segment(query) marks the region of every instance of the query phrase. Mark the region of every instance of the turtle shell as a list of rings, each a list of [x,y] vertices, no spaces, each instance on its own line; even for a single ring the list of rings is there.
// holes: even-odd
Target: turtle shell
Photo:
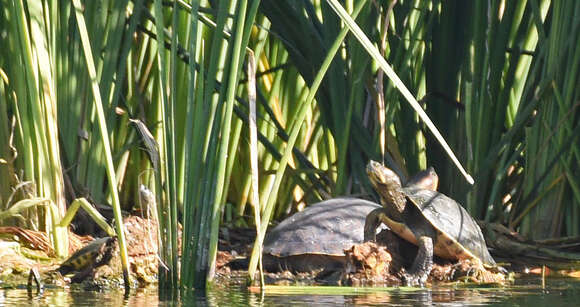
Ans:
[[[425,227],[429,225],[433,226],[437,233],[434,242],[434,254],[440,257],[454,260],[457,259],[479,259],[484,264],[491,265],[495,265],[495,262],[491,256],[486,246],[484,237],[479,227],[476,222],[462,206],[454,200],[441,193],[429,190],[410,188],[404,188],[403,190],[406,196],[408,205],[411,204],[418,208],[425,219],[423,222],[419,221],[414,221],[413,227]],[[388,226],[407,241],[417,244],[417,239],[407,224],[389,220]]]
[[[315,254],[335,256],[344,256],[344,250],[363,242],[365,218],[372,210],[382,207],[378,204],[361,199],[344,197],[327,200],[314,204],[284,220],[274,228],[266,235],[263,252],[278,257],[284,257],[307,254]]]
[[[82,271],[92,267],[96,267],[110,260],[112,253],[113,244],[116,239],[112,237],[106,237],[104,238],[96,239],[87,245],[73,253],[69,258],[65,260],[57,270],[63,275],[67,274],[74,271]]]

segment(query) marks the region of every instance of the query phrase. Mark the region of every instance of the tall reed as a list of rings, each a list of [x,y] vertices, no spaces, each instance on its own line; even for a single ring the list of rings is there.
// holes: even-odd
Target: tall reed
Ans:
[[[282,218],[312,202],[338,195],[373,196],[363,168],[369,159],[383,160],[403,176],[433,164],[441,178],[441,191],[460,201],[477,218],[501,222],[534,237],[578,234],[577,206],[580,195],[577,171],[577,112],[578,20],[573,17],[580,9],[576,3],[541,0],[513,1],[319,1],[127,1],[12,1],[0,7],[0,35],[7,42],[0,54],[0,174],[11,186],[0,184],[0,208],[6,213],[20,198],[51,200],[59,213],[54,219],[39,209],[28,209],[29,227],[39,226],[48,231],[64,213],[66,203],[80,196],[115,207],[115,220],[122,220],[120,209],[131,210],[143,183],[157,194],[160,247],[160,290],[204,288],[214,274],[220,227],[246,226],[259,228],[249,275],[253,278],[261,243],[272,220]],[[256,61],[255,133],[259,144],[249,147],[248,77],[244,65],[251,50]],[[159,160],[150,158],[152,147],[142,146],[140,132],[128,125],[138,121],[158,145]],[[425,114],[430,118],[459,160],[454,163],[436,135]],[[463,164],[475,178],[475,186],[470,186],[455,165]],[[249,170],[251,154],[260,180],[255,187]],[[178,238],[180,221],[183,225],[180,271]],[[36,184],[32,194],[23,194],[29,182]],[[12,188],[19,191],[9,204]]]

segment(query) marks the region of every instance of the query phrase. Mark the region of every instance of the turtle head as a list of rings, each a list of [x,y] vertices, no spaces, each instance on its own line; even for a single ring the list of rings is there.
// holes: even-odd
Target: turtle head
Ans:
[[[368,164],[366,170],[369,178],[375,189],[389,189],[387,190],[401,189],[401,182],[399,176],[395,172],[388,168],[384,166],[378,162],[371,160]]]
[[[438,185],[438,176],[433,167],[429,167],[429,168],[418,173],[408,180],[405,187],[437,191]]]
[[[380,196],[382,205],[389,209],[396,209],[397,213],[402,213],[406,204],[406,200],[399,176],[395,172],[379,163],[371,160],[366,167],[367,175],[375,190]]]

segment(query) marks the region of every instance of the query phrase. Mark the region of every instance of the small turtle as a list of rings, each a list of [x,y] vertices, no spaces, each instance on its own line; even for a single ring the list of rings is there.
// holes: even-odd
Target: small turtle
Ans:
[[[497,265],[487,249],[481,230],[475,221],[459,203],[439,192],[411,186],[402,187],[399,177],[391,170],[377,162],[371,160],[367,166],[367,174],[376,191],[380,196],[383,207],[374,210],[367,216],[364,229],[364,235],[365,241],[374,240],[377,227],[381,222],[385,224],[395,233],[402,238],[418,246],[419,251],[408,273],[403,277],[409,285],[424,285],[431,270],[433,262],[433,254],[443,258],[454,260],[461,259],[470,259],[478,264],[493,266]]]
[[[111,260],[113,251],[115,246],[116,238],[114,237],[103,237],[105,238],[96,239],[77,251],[60,265],[56,270],[63,276],[72,272],[77,272],[71,279],[72,283],[81,282],[94,272],[95,269],[103,265],[106,265]]]
[[[343,197],[326,200],[309,206],[304,210],[295,214],[284,220],[267,234],[264,243],[264,268],[271,272],[283,270],[288,270],[296,272],[309,272],[320,270],[330,272],[342,269],[346,260],[344,250],[363,242],[363,234],[365,217],[372,211],[382,206],[370,201],[354,198]],[[431,168],[419,173],[409,180],[408,184],[415,188],[432,189],[437,189],[438,177],[434,170]]]

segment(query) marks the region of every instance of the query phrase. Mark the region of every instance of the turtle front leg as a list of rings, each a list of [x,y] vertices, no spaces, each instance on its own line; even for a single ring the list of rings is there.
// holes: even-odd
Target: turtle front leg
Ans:
[[[428,236],[421,236],[418,240],[418,245],[419,249],[416,257],[409,272],[403,275],[403,282],[408,286],[424,286],[430,273],[432,269],[433,263],[433,243],[432,239]]]
[[[376,231],[378,227],[382,222],[382,219],[386,217],[386,212],[385,208],[378,208],[371,211],[367,216],[365,221],[364,232],[364,242],[372,241],[372,242],[376,241]]]
[[[91,267],[85,269],[75,274],[71,279],[71,283],[80,283],[84,281],[86,279],[94,274],[94,267],[91,266]]]

